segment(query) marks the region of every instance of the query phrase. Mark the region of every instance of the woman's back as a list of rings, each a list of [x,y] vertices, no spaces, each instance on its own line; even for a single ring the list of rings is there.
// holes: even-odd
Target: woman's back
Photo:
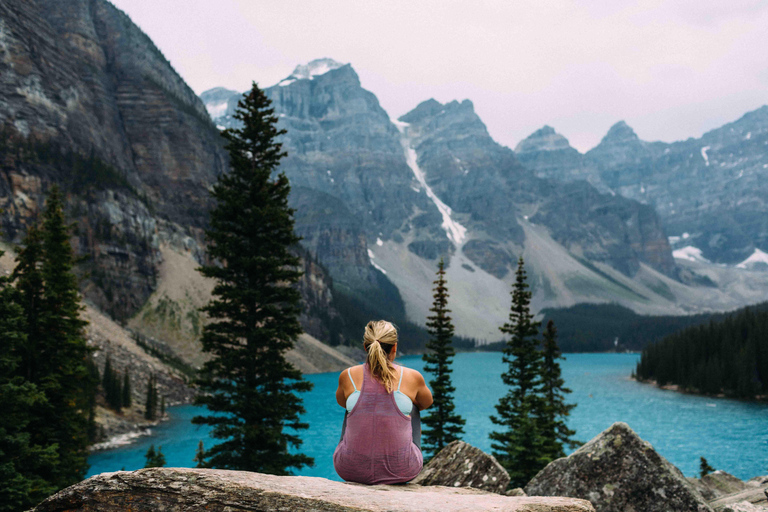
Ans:
[[[420,449],[413,443],[412,434],[411,418],[402,412],[397,403],[395,396],[395,390],[388,392],[385,386],[372,377],[367,363],[362,368],[362,380],[359,397],[353,409],[347,413],[346,426],[343,437],[334,454],[334,465],[337,472],[344,480],[370,484],[384,484],[405,482],[416,477],[422,468],[423,460]],[[406,369],[399,367],[401,380]]]

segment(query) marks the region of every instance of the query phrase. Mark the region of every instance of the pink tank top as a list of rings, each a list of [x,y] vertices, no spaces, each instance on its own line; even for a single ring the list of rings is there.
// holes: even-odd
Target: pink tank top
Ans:
[[[388,393],[385,387],[371,376],[367,363],[364,367],[364,378],[359,399],[347,418],[346,430],[333,456],[335,470],[343,480],[367,484],[390,484],[407,482],[416,477],[422,469],[423,459],[420,449],[413,443],[411,418],[403,414],[398,407],[393,393]]]

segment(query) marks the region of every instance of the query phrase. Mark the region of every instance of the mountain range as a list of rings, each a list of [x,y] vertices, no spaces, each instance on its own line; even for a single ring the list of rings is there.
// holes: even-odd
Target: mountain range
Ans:
[[[291,180],[298,232],[304,237],[303,245],[327,267],[338,289],[376,307],[398,300],[386,283],[393,283],[410,320],[423,324],[431,302],[431,284],[438,259],[446,260],[454,320],[461,335],[490,340],[498,338],[497,328],[507,317],[509,286],[518,256],[524,256],[537,310],[586,302],[615,302],[642,313],[684,313],[728,308],[760,299],[768,286],[751,284],[755,276],[750,270],[709,264],[709,259],[673,258],[673,248],[684,236],[669,237],[663,209],[648,200],[661,185],[648,188],[643,198],[614,183],[636,162],[660,145],[644,143],[622,122],[612,128],[598,147],[583,156],[550,127],[544,127],[519,144],[514,151],[494,141],[469,100],[442,103],[429,99],[398,119],[390,119],[372,92],[365,90],[352,66],[325,58],[297,67],[290,76],[265,90],[286,133],[281,139],[288,154],[281,168]],[[200,95],[219,129],[238,126],[232,116],[242,93],[217,87]],[[700,240],[703,235],[691,228],[685,239]]]
[[[304,65],[266,91],[286,132],[282,139],[288,155],[280,167],[290,179],[305,276],[300,286],[305,306],[301,324],[310,335],[335,344],[364,318],[388,317],[423,325],[431,302],[431,290],[438,259],[446,260],[454,321],[460,335],[490,341],[500,338],[497,328],[508,316],[510,285],[518,257],[525,257],[536,310],[580,303],[621,303],[637,312],[674,314],[727,309],[764,300],[767,284],[760,265],[765,233],[760,175],[765,157],[765,107],[699,139],[671,144],[641,142],[625,124],[616,125],[596,149],[581,155],[550,127],[538,131],[513,150],[495,142],[469,100],[442,103],[428,99],[397,120],[391,118],[349,65],[323,58]],[[158,338],[190,365],[200,364],[199,333],[203,320],[196,310],[210,295],[210,285],[194,269],[204,261],[209,188],[229,164],[219,130],[236,125],[232,116],[242,93],[217,87],[197,97],[147,36],[126,15],[104,0],[6,0],[0,4],[0,222],[5,242],[18,243],[37,216],[49,188],[56,183],[65,190],[76,252],[82,257],[82,291],[86,301],[141,336]],[[706,207],[695,206],[696,193],[706,200]]]

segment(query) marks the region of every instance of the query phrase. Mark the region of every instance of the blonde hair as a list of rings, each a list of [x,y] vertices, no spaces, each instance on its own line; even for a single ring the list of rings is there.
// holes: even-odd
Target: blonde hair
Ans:
[[[392,323],[382,320],[371,321],[366,325],[364,335],[364,346],[367,352],[367,363],[373,377],[384,385],[388,392],[392,392],[395,388],[395,384],[397,380],[397,372],[389,359],[388,355],[397,343],[398,337],[396,328]]]

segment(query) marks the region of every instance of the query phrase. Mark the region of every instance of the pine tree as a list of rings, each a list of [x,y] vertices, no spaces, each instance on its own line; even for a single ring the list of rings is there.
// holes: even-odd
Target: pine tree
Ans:
[[[102,378],[102,386],[104,393],[106,401],[110,404],[110,398],[112,391],[113,378],[113,374],[111,362],[111,359],[108,355],[105,365]]]
[[[541,372],[542,358],[537,339],[539,324],[530,312],[531,293],[527,284],[523,258],[520,257],[512,292],[512,302],[509,320],[499,329],[510,336],[503,350],[502,361],[508,365],[508,370],[502,374],[502,381],[510,388],[496,406],[498,416],[491,416],[491,421],[504,429],[490,433],[493,452],[498,461],[509,472],[512,486],[524,486],[547,462],[544,437],[538,419],[542,415],[543,405]]]
[[[162,446],[159,446],[157,450],[155,450],[153,443],[149,448],[145,455],[146,462],[144,468],[164,467],[166,463],[166,460],[162,451]]]
[[[132,404],[131,389],[130,379],[127,367],[124,377],[122,389],[122,407],[130,408]]]
[[[152,421],[156,419],[157,415],[157,402],[158,396],[154,374],[150,376],[147,383],[147,388],[145,404],[145,419]]]
[[[700,478],[702,478],[707,475],[715,471],[715,468],[710,465],[709,464],[706,458],[702,457],[700,457]]]
[[[199,468],[203,468],[208,467],[206,463],[205,456],[205,451],[203,441],[201,438],[199,441],[195,457],[194,456],[193,462],[197,462],[195,467]]]
[[[81,304],[74,271],[74,257],[69,240],[69,227],[65,222],[61,195],[57,187],[52,187],[43,214],[42,230],[31,228],[25,240],[25,249],[20,252],[14,273],[26,318],[27,350],[23,365],[29,379],[47,398],[47,407],[36,415],[31,424],[35,439],[41,444],[50,440],[58,445],[59,465],[51,480],[60,488],[82,480],[87,470],[88,446],[95,392],[97,383],[88,363],[92,353],[87,345],[84,328],[87,323],[80,318]]]
[[[47,409],[47,398],[26,377],[26,372],[22,365],[27,340],[25,332],[26,321],[23,310],[17,303],[18,295],[4,276],[0,276],[0,412],[0,483],[0,512],[13,512],[30,508],[58,489],[52,481],[58,464],[58,446],[44,439],[34,439],[30,426],[35,419],[34,412]]]
[[[210,259],[221,264],[201,267],[202,274],[215,280],[214,298],[203,310],[212,321],[204,328],[202,338],[203,350],[213,356],[204,366],[198,381],[201,391],[195,403],[206,406],[213,414],[194,418],[193,423],[212,425],[212,437],[223,440],[206,451],[209,466],[287,475],[289,469],[313,464],[313,459],[304,454],[289,451],[289,446],[297,449],[303,441],[295,432],[309,427],[299,419],[304,410],[298,392],[307,391],[313,386],[283,357],[302,330],[298,321],[300,298],[296,285],[300,276],[300,260],[288,251],[300,241],[293,231],[293,210],[288,207],[289,181],[283,173],[276,173],[279,162],[284,155],[276,138],[285,132],[276,128],[277,119],[267,97],[255,84],[239,103],[234,117],[242,122],[242,128],[224,130],[231,163],[231,171],[221,176],[211,192],[217,204],[210,213],[210,229],[206,232]]]
[[[544,334],[542,372],[542,377],[545,403],[543,411],[543,415],[540,419],[544,438],[546,456],[549,461],[565,456],[564,447],[576,448],[580,443],[572,439],[576,432],[567,427],[565,420],[576,404],[565,404],[565,395],[572,391],[564,386],[566,382],[562,379],[560,365],[557,360],[563,358],[557,343],[557,332],[554,323],[551,319],[547,324]]]
[[[425,361],[424,370],[434,375],[429,384],[433,394],[434,401],[429,414],[421,421],[425,426],[423,432],[424,438],[422,450],[425,454],[434,455],[451,442],[460,438],[465,420],[455,410],[453,396],[455,389],[451,382],[452,360],[455,352],[452,344],[454,329],[447,305],[449,296],[445,278],[444,262],[442,257],[438,265],[437,278],[435,282],[433,307],[429,310],[434,313],[427,318],[427,329],[431,337],[426,345],[427,352],[421,357]]]

